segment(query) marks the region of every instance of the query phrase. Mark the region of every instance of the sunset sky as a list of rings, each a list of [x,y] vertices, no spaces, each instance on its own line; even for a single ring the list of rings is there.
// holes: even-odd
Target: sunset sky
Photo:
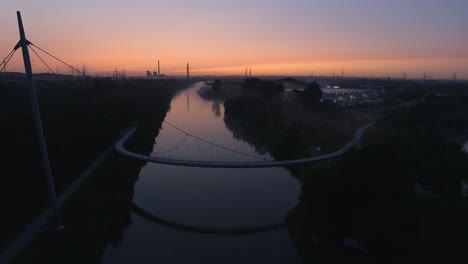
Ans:
[[[0,57],[6,56],[18,41],[16,10],[21,11],[28,40],[80,69],[84,64],[91,73],[111,73],[115,68],[124,69],[129,75],[144,75],[147,70],[157,70],[157,59],[161,60],[162,72],[170,75],[184,74],[186,62],[190,62],[192,75],[218,74],[223,75],[243,75],[246,67],[251,67],[253,75],[310,75],[311,71],[316,75],[331,75],[333,70],[340,73],[343,66],[346,76],[400,77],[404,71],[411,78],[422,78],[424,72],[432,74],[433,78],[450,78],[455,72],[459,78],[468,78],[468,0],[462,0],[280,0],[200,0],[196,1],[172,0],[97,1],[93,0],[43,0],[39,1],[9,0],[0,4]],[[7,71],[24,71],[19,51]],[[67,69],[45,55],[40,54],[53,68],[61,73],[70,73]],[[47,71],[39,59],[32,56],[35,73]]]

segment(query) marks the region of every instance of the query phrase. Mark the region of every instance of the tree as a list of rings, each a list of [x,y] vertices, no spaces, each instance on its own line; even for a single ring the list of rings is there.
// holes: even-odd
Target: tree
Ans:
[[[218,78],[217,80],[215,80],[212,86],[212,89],[216,92],[218,92],[220,90],[221,86],[221,82]]]
[[[316,82],[311,82],[302,93],[307,103],[319,103],[323,93],[322,91],[319,84]]]

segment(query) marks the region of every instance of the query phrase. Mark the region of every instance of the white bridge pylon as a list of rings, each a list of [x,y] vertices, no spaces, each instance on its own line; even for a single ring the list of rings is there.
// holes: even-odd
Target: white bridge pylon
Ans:
[[[128,150],[124,147],[125,142],[133,135],[136,130],[136,127],[130,130],[116,143],[115,148],[118,153],[124,156],[135,159],[148,162],[155,163],[178,166],[211,168],[256,168],[279,167],[319,162],[341,156],[353,146],[360,147],[361,139],[363,132],[374,124],[374,121],[358,129],[355,133],[353,139],[338,150],[334,152],[318,156],[316,156],[300,159],[280,161],[263,161],[241,162],[230,162],[208,161],[201,161],[173,159],[158,157],[148,156],[132,152]]]

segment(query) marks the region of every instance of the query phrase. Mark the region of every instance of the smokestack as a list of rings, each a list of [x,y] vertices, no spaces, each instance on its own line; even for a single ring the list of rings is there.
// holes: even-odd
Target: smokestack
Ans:
[[[158,77],[160,74],[160,62],[158,59]]]

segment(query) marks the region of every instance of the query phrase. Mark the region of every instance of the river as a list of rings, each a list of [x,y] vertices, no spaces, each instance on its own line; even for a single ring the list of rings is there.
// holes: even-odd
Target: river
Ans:
[[[237,230],[268,226],[283,223],[288,213],[298,202],[300,183],[285,168],[251,169],[213,169],[180,167],[148,163],[142,169],[135,185],[133,203],[151,217],[145,217],[133,212],[131,218],[132,224],[126,228],[122,241],[116,246],[108,246],[101,259],[102,263],[302,263],[300,257],[293,245],[286,228],[279,228],[264,232],[240,234],[223,233],[222,230]],[[222,102],[200,98],[197,92],[204,83],[196,83],[173,98],[165,120],[199,137],[248,154],[270,158],[269,153],[257,153],[254,147],[234,136],[224,123],[224,110]],[[175,156],[181,156],[185,159],[211,159],[222,154],[222,159],[235,160],[240,158],[233,153],[225,152],[221,153],[189,142],[184,142],[173,151],[168,151]],[[184,135],[165,123],[155,141],[153,149],[154,154],[171,150],[183,140]],[[221,231],[215,234],[203,233],[205,229],[215,229]],[[202,231],[195,232],[189,228],[176,228],[179,226],[195,227]],[[170,224],[161,224],[150,219],[163,219]]]

